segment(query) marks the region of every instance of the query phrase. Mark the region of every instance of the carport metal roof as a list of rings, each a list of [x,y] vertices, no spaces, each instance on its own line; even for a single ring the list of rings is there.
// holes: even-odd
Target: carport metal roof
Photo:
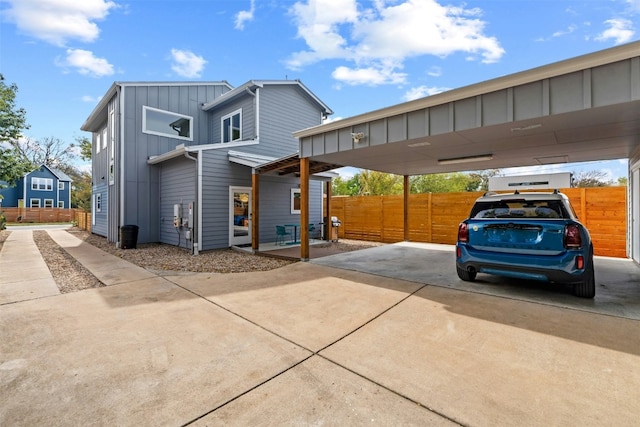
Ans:
[[[330,164],[356,167],[403,175],[415,175],[431,173],[627,158],[640,148],[640,41],[624,45],[382,109],[293,133],[300,140],[300,157]],[[363,138],[353,138],[359,132]]]

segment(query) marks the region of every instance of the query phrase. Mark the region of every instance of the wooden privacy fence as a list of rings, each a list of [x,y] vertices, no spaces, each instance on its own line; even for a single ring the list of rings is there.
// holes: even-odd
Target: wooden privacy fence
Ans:
[[[10,207],[8,208],[2,208],[2,212],[5,216],[7,222],[30,223],[55,223],[76,222],[78,227],[85,230],[91,231],[91,214],[79,209],[43,208],[18,208]]]
[[[580,220],[588,229],[592,238],[596,256],[626,257],[627,209],[627,187],[597,187],[595,188],[569,188],[561,190],[570,200]],[[337,231],[340,238],[393,243],[404,240],[403,196],[368,196],[350,197],[334,196],[331,200],[331,212],[329,216],[336,216],[343,222]],[[409,199],[409,240],[417,242],[456,244],[458,224],[467,217],[474,202],[483,192],[465,192],[463,193],[438,193],[410,194]]]
[[[6,218],[7,222],[36,223],[46,223],[71,222],[75,219],[75,213],[76,209],[48,208],[16,208],[10,207],[1,209]]]

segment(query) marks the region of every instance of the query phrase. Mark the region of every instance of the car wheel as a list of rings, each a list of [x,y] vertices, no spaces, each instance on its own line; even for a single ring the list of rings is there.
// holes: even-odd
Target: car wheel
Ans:
[[[464,281],[468,281],[472,282],[475,281],[477,273],[474,269],[474,271],[467,271],[469,270],[462,269],[457,266],[456,265],[457,274],[460,279]]]
[[[592,258],[589,266],[588,270],[585,276],[586,277],[584,281],[575,285],[573,291],[574,295],[579,297],[586,298],[594,298],[595,294],[595,278],[594,271],[593,260]]]

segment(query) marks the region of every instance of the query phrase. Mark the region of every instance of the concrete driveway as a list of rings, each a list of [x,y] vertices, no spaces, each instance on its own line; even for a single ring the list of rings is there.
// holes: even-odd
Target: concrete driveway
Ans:
[[[636,318],[532,300],[525,300],[429,283],[439,278],[415,271],[422,281],[323,265],[330,257],[261,273],[179,275],[159,277],[85,244],[68,233],[54,230],[49,232],[56,241],[110,286],[69,294],[45,296],[0,304],[0,425],[368,425],[637,425],[640,409],[640,323]],[[382,260],[395,256],[398,246],[389,244],[386,256],[377,248],[360,251],[360,262],[378,269]],[[434,269],[440,258],[424,258],[425,252],[419,252],[421,260],[407,259],[405,271]],[[9,256],[5,242],[0,261]]]

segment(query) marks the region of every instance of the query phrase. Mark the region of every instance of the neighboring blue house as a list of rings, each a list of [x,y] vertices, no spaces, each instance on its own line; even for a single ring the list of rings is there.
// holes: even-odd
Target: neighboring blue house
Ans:
[[[0,193],[3,197],[1,201],[2,207],[55,208],[63,208],[67,209],[71,207],[71,178],[61,171],[57,169],[49,167],[45,165],[41,165],[40,167],[26,174],[18,180],[15,186],[6,188],[0,189]]]
[[[253,168],[297,153],[299,145],[292,132],[321,124],[332,111],[298,80],[252,80],[236,88],[225,82],[115,82],[81,127],[83,131],[92,132],[92,232],[120,245],[122,226],[138,225],[138,243],[159,242],[188,248],[194,252],[252,243],[252,176]],[[275,242],[277,224],[300,223],[300,181],[295,175],[279,176],[261,176],[260,185],[259,242]],[[310,184],[310,223],[321,223],[323,183],[336,174],[313,175]]]

